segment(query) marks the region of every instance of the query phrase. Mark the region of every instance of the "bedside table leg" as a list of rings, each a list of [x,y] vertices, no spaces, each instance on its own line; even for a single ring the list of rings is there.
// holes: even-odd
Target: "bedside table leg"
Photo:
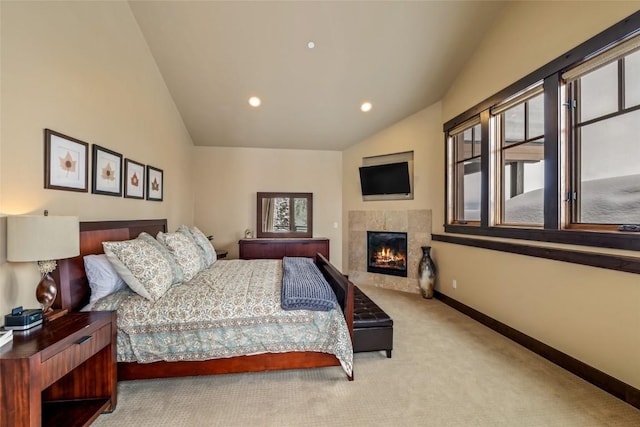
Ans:
[[[0,407],[3,409],[0,412],[0,426],[40,426],[42,417],[41,410],[41,405],[39,384],[32,381],[25,381],[24,378],[32,378],[34,375],[39,377],[38,369],[34,366],[30,366],[29,361],[25,359],[14,360],[9,359],[0,361]]]

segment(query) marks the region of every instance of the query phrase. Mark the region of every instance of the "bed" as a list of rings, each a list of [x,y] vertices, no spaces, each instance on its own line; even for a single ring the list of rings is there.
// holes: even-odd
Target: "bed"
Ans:
[[[334,354],[317,351],[288,351],[286,352],[274,352],[201,360],[177,361],[158,361],[149,363],[127,362],[118,362],[118,380],[127,380],[230,373],[337,366],[344,366]],[[58,267],[54,276],[59,289],[54,308],[78,311],[87,305],[91,293],[84,267],[83,256],[91,254],[103,254],[103,241],[121,241],[135,239],[142,231],[154,236],[159,232],[167,233],[167,221],[164,219],[148,220],[80,222],[80,256],[58,261]],[[314,261],[333,291],[345,320],[350,341],[353,337],[353,285],[325,258],[319,253]],[[348,380],[353,380],[353,370],[347,373]]]

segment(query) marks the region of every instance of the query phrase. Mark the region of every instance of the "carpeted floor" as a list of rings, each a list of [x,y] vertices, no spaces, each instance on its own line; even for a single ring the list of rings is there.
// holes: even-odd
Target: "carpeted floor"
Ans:
[[[394,350],[392,359],[387,359],[383,352],[355,354],[355,382],[349,382],[340,367],[331,368],[125,382],[119,383],[118,406],[113,413],[100,415],[94,426],[435,426],[460,427],[529,426],[640,426],[640,411],[538,356],[436,300],[425,300],[416,295],[362,286],[363,290],[394,319]]]

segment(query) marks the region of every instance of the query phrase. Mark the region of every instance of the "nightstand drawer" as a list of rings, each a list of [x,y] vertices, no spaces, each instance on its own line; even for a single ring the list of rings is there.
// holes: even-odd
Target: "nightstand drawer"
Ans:
[[[77,367],[110,343],[111,339],[111,324],[108,324],[89,335],[82,336],[65,348],[42,363],[42,387],[43,389],[54,383],[64,375]]]

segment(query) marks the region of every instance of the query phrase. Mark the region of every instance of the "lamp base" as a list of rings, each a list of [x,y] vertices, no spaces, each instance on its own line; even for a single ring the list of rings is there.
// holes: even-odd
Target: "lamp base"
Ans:
[[[36,298],[42,307],[43,313],[46,317],[47,312],[51,310],[51,307],[54,302],[57,295],[57,288],[55,282],[49,274],[45,274],[37,286],[36,291]]]
[[[50,310],[43,314],[45,322],[50,322],[67,314],[69,310],[65,309],[50,309]]]

